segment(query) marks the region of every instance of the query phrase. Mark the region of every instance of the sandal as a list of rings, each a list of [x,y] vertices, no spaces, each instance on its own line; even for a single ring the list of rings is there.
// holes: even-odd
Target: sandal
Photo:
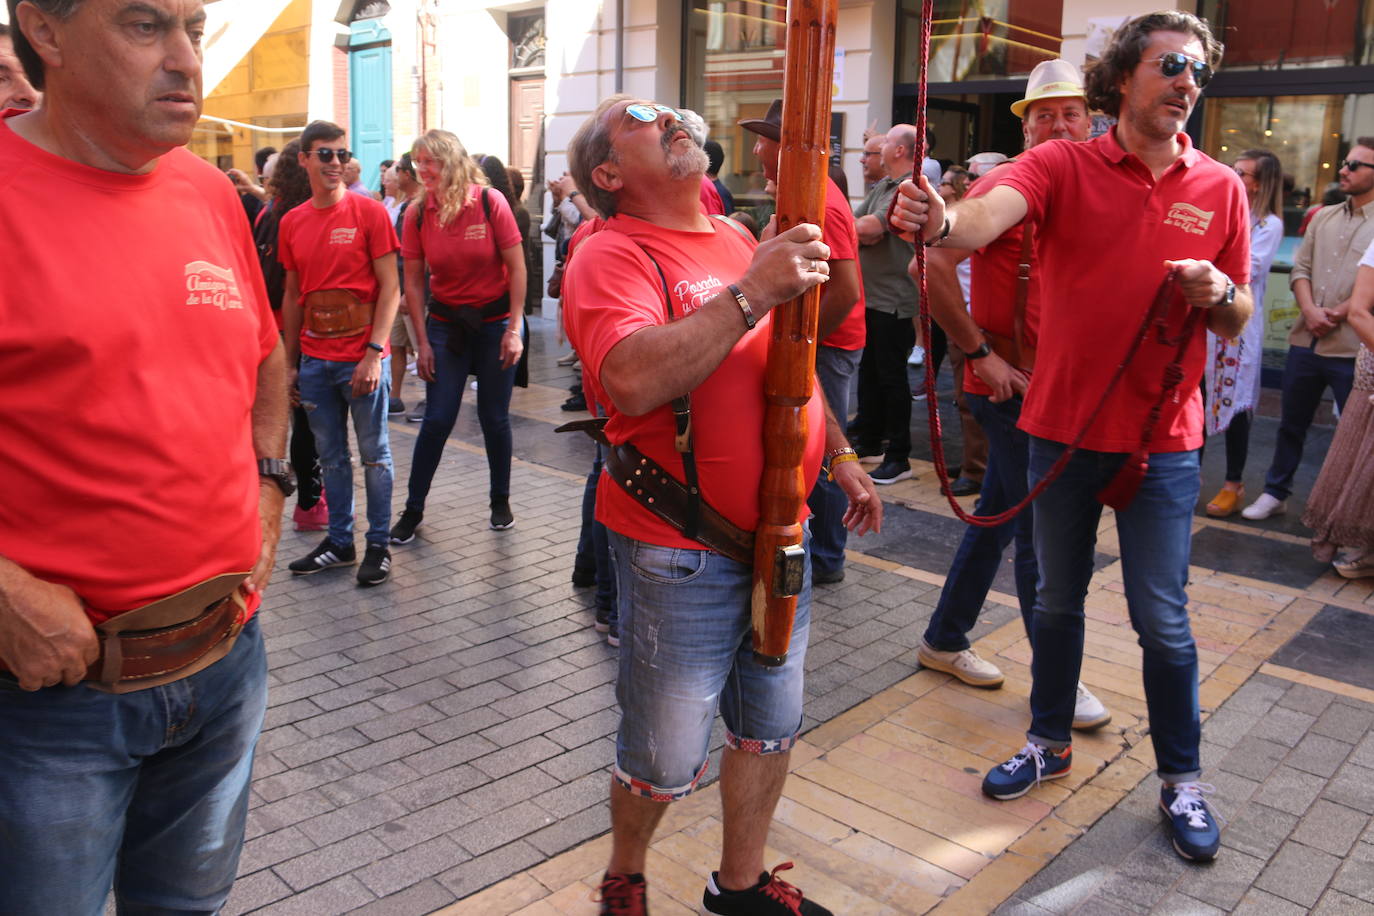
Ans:
[[[1240,503],[1244,498],[1244,486],[1234,490],[1223,487],[1212,500],[1205,507],[1206,514],[1211,517],[1222,518],[1232,515],[1237,509]]]

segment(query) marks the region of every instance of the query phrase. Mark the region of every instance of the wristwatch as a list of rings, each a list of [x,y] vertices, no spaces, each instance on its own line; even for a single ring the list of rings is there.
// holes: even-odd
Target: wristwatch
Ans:
[[[965,353],[966,358],[970,360],[977,360],[989,356],[993,351],[985,339],[975,351]]]
[[[1213,307],[1228,307],[1233,305],[1236,297],[1237,289],[1236,285],[1228,279],[1226,288],[1222,296],[1217,302],[1213,303]]]
[[[287,460],[267,458],[258,460],[257,464],[260,478],[268,479],[282,491],[284,497],[290,497],[296,489],[292,474],[292,469],[290,464]]]

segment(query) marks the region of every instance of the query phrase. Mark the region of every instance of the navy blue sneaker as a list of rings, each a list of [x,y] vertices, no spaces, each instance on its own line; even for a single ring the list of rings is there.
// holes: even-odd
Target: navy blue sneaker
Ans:
[[[1202,796],[1216,791],[1212,785],[1198,782],[1187,782],[1174,785],[1165,784],[1161,789],[1160,806],[1168,820],[1173,846],[1180,856],[1191,861],[1212,861],[1218,852],[1220,833],[1216,814]]]
[[[1027,743],[1020,751],[1008,760],[989,771],[982,784],[982,790],[985,795],[998,800],[1011,800],[1022,796],[1043,780],[1059,778],[1070,773],[1072,755],[1070,747],[1055,751],[1033,743]]]

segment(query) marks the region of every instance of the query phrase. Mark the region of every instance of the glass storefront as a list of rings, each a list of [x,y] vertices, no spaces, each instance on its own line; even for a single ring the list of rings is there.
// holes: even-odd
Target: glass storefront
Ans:
[[[1226,46],[1225,67],[1229,70],[1334,67],[1374,63],[1368,38],[1374,25],[1374,5],[1364,0],[1226,0],[1201,0],[1198,13],[1208,21]]]
[[[932,83],[1000,79],[1027,75],[1040,61],[1060,56],[1063,0],[937,0],[934,4],[928,81]],[[921,0],[902,0],[899,8],[897,70],[897,83],[915,83],[918,77]]]

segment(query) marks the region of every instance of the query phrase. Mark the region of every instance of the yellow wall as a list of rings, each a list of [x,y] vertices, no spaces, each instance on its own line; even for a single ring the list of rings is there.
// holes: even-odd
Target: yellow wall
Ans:
[[[308,46],[311,0],[293,0],[245,57],[205,101],[204,114],[267,126],[297,126],[306,124],[308,72]],[[268,145],[280,148],[294,136],[232,128],[202,120],[189,147],[192,152],[221,167],[230,164],[253,174],[253,150]]]

